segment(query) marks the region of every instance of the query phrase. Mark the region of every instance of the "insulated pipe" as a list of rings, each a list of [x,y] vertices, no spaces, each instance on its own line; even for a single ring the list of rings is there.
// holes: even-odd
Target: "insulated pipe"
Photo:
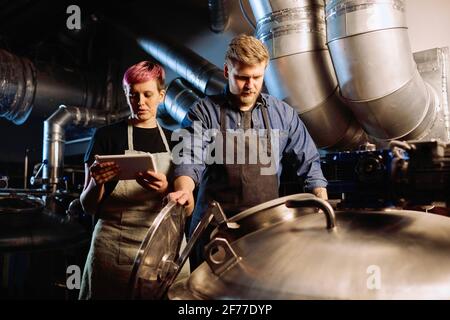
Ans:
[[[196,89],[206,95],[216,95],[222,93],[227,83],[222,70],[197,54],[189,49],[172,42],[159,40],[157,37],[137,37],[137,43],[142,49],[165,66],[167,66],[186,80]]]
[[[36,70],[31,62],[25,58],[20,58],[4,50],[0,50],[0,116],[12,121],[16,124],[23,124],[29,116],[31,112],[36,89]]]
[[[93,127],[103,125],[120,120],[128,116],[129,110],[124,111],[116,114],[111,114],[97,110],[75,107],[68,107],[61,105],[44,123],[42,164],[44,162],[42,181],[44,185],[44,189],[51,189],[53,193],[56,191],[58,184],[62,182],[61,180],[64,163],[65,133],[66,127],[71,124],[81,127]]]
[[[197,93],[186,83],[181,78],[177,78],[172,81],[167,88],[165,97],[164,101],[165,109],[177,123],[181,124],[187,113],[193,104],[197,101],[201,99],[201,96]]]
[[[99,95],[93,90],[95,83],[89,83],[87,77],[80,72],[59,67],[51,67],[47,65],[34,64],[28,59],[18,57],[4,50],[0,50],[0,117],[4,117],[18,125],[24,123],[34,109],[33,115],[47,116],[63,103],[73,105],[77,105],[88,108],[93,107],[97,104]]]
[[[433,88],[422,79],[414,62],[409,40],[405,15],[404,0],[332,0],[327,3],[326,11],[328,44],[340,87],[342,96],[368,134],[380,140],[399,139],[403,140],[420,139],[426,130],[432,126],[435,120],[439,99]]]
[[[256,35],[269,49],[271,60],[267,69],[265,77],[266,86],[271,94],[285,101],[295,108],[317,145],[322,148],[337,149],[344,149],[357,147],[366,141],[366,135],[351,113],[340,100],[337,81],[328,49],[326,45],[326,30],[323,0],[249,0],[253,13],[257,21]]]
[[[218,33],[223,33],[228,28],[229,24],[229,0],[208,0],[208,8],[209,12],[210,28],[213,32]]]

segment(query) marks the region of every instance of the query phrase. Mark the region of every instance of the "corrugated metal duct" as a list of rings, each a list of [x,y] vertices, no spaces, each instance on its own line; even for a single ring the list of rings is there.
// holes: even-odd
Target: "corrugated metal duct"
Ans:
[[[323,0],[249,0],[257,23],[256,36],[265,43],[271,55],[271,60],[267,70],[265,79],[268,90],[271,94],[287,102],[296,109],[305,125],[318,146],[323,148],[344,149],[357,147],[366,141],[366,135],[351,113],[340,100],[337,81],[326,42],[325,8]]]
[[[409,40],[405,14],[404,0],[333,0],[328,2],[326,10],[328,44],[336,71],[342,96],[368,134],[380,140],[400,139],[405,140],[418,139],[424,131],[432,125],[436,118],[436,111],[440,101],[435,90],[422,79],[414,62]]]
[[[92,81],[82,72],[61,67],[56,67],[43,64],[36,64],[25,58],[21,58],[4,50],[0,50],[0,117],[4,117],[16,124],[22,124],[27,120],[33,110],[33,114],[46,117],[57,108],[60,104],[76,105],[87,108],[92,108],[97,105],[101,96],[98,92],[99,87],[96,81]]]

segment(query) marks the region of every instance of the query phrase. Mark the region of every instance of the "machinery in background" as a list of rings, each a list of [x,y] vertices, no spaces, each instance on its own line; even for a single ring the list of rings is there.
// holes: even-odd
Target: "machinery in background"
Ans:
[[[344,152],[328,153],[323,160],[322,165],[323,171],[329,182],[328,190],[331,198],[341,199],[341,206],[347,208],[382,208],[395,206],[407,208],[419,206],[440,205],[444,202],[448,205],[450,204],[450,145],[439,141],[413,141],[407,142],[391,141],[390,149],[376,150],[373,145],[367,146],[365,150],[350,152]]]
[[[372,145],[366,145],[365,151],[329,153],[324,160],[325,175],[329,178],[329,194],[342,199],[336,211],[329,203],[310,194],[297,194],[275,199],[248,209],[228,219],[218,202],[212,201],[183,250],[181,245],[184,227],[184,210],[171,202],[162,210],[149,229],[136,258],[130,280],[130,297],[144,299],[198,300],[261,299],[338,299],[349,300],[448,299],[450,292],[446,280],[450,273],[448,251],[450,244],[450,220],[446,217],[406,209],[419,205],[428,205],[440,200],[450,204],[450,145],[437,141],[414,141],[406,142],[392,141],[388,150],[376,150]],[[214,227],[209,243],[204,247],[205,261],[186,278],[179,278],[180,271],[201,235],[210,226]],[[368,277],[374,268],[383,274],[375,289]]]

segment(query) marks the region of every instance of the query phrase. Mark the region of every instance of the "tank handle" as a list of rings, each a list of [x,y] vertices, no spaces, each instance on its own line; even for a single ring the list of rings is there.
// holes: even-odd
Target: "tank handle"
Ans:
[[[316,207],[322,209],[326,217],[327,227],[330,230],[335,228],[336,224],[336,220],[334,211],[330,204],[326,201],[317,197],[306,198],[308,199],[287,200],[285,203],[286,207],[291,208],[312,207]]]

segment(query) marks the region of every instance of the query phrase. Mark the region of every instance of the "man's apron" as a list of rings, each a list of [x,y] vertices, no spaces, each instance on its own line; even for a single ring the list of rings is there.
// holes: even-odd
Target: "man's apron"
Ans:
[[[260,106],[262,112],[267,138],[263,139],[256,133],[253,141],[257,141],[258,148],[245,141],[245,150],[246,158],[244,164],[235,163],[240,153],[244,151],[238,148],[237,140],[231,135],[227,134],[226,115],[226,110],[227,106],[221,105],[220,110],[220,129],[223,139],[223,156],[227,154],[226,146],[232,146],[233,150],[228,150],[228,156],[232,155],[234,159],[234,163],[227,163],[224,158],[224,164],[214,164],[206,167],[205,171],[199,192],[198,206],[192,219],[190,230],[190,235],[201,219],[203,215],[208,203],[213,200],[218,201],[223,209],[227,217],[229,218],[244,210],[259,204],[278,198],[278,191],[279,187],[278,178],[276,173],[268,175],[261,174],[269,165],[260,163],[260,157],[254,153],[264,152],[274,161],[277,155],[272,152],[271,129],[266,106]],[[191,257],[191,270],[194,270],[200,263],[204,261],[204,247],[209,241],[209,236],[211,229],[200,238],[195,247],[195,251]],[[259,160],[253,164],[248,161],[253,158]],[[252,128],[244,126],[243,130],[248,130]]]
[[[162,208],[162,196],[153,191],[146,190],[134,180],[120,180],[112,193],[102,204],[99,214],[99,219],[94,230],[90,249],[84,270],[79,299],[127,299],[130,273],[138,250],[146,234],[154,219]],[[166,150],[167,151],[153,154],[158,171],[168,176],[172,166],[171,152],[164,133],[158,123],[157,125]],[[143,152],[134,150],[133,143],[133,126],[128,124],[128,149],[124,154],[138,154]]]

